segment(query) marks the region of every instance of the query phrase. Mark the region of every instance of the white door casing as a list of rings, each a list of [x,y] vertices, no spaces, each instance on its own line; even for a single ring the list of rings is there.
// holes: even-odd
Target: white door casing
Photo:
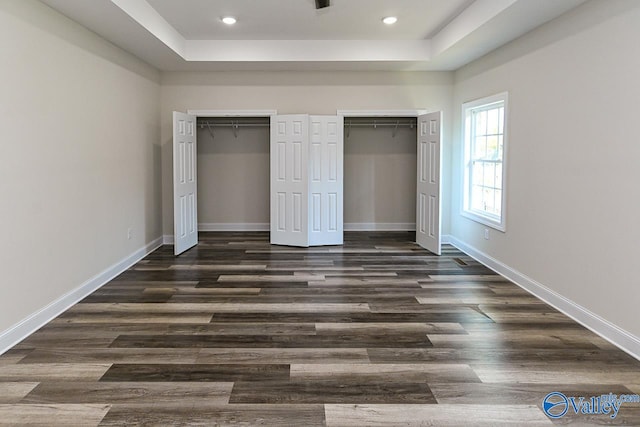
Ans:
[[[308,226],[308,149],[309,133],[308,129],[309,115],[276,115],[271,117],[270,188],[270,238],[271,244],[307,247],[309,245]]]
[[[197,157],[196,134],[196,116],[178,112],[173,112],[173,170],[174,192],[174,250],[175,256],[198,244],[197,199]]]
[[[343,245],[343,159],[344,155],[343,144],[343,116],[309,116],[309,124],[310,142],[309,153],[309,246],[330,245]]]
[[[441,166],[441,111],[418,116],[417,167],[416,242],[424,248],[438,255],[441,254],[440,206],[441,188],[440,170]]]

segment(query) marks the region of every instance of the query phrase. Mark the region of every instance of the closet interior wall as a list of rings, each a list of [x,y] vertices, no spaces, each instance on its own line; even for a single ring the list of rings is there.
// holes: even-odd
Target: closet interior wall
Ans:
[[[417,147],[416,117],[398,118],[346,117],[344,133],[344,214],[345,230],[362,229],[382,229],[415,230],[416,211]],[[395,128],[397,120],[402,124]]]
[[[269,199],[270,135],[269,118],[213,118],[199,117],[197,128],[198,151],[197,155],[198,171],[198,219],[201,230],[253,230],[257,229],[269,230]]]

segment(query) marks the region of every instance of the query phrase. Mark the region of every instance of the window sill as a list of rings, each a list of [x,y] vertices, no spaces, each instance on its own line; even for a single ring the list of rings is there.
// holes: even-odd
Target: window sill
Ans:
[[[507,231],[504,223],[504,217],[502,222],[497,221],[492,219],[475,213],[470,211],[462,210],[461,215],[465,217],[479,223],[492,228],[503,233]]]

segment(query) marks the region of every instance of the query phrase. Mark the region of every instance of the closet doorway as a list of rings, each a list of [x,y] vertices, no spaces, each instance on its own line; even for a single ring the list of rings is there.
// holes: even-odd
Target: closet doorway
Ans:
[[[225,112],[202,110],[185,113],[173,112],[174,137],[173,146],[175,255],[179,254],[197,244],[198,222],[198,200],[197,175],[198,165],[197,132],[206,130],[214,142],[216,125],[229,128],[237,139],[242,118],[252,118],[253,122],[242,119],[242,126],[261,127],[266,125],[266,121],[259,121],[260,117],[269,117],[269,156],[270,166],[269,177],[270,189],[269,193],[270,207],[269,219],[272,243],[299,246],[341,244],[343,224],[343,142],[345,117],[362,117],[369,120],[373,117],[396,117],[396,124],[386,123],[386,127],[395,126],[394,132],[398,132],[401,118],[416,117],[416,226],[416,243],[432,252],[440,254],[440,226],[441,112],[424,114],[416,113],[377,114],[339,111],[337,116],[318,116],[300,115],[278,116],[275,111],[261,112]],[[229,193],[239,195],[238,200],[247,199],[247,193],[233,186]],[[238,174],[235,179],[221,179],[235,186],[240,179]],[[348,121],[346,131],[349,135],[354,123]],[[227,170],[239,167],[225,164],[220,168]],[[385,204],[394,207],[393,201],[385,200]],[[222,201],[212,200],[212,206]],[[236,161],[245,162],[240,155]],[[373,127],[378,128],[374,118]]]
[[[375,111],[337,110],[344,120],[345,158],[345,230],[416,230],[416,243],[439,256],[441,249],[440,226],[441,112],[428,113],[420,110]]]
[[[269,230],[269,175],[270,119],[278,113],[274,110],[190,110],[186,113],[173,112],[173,135],[174,229],[174,252],[176,256],[196,245],[198,241],[198,230]]]
[[[414,231],[416,226],[416,203],[417,155],[416,151],[417,129],[417,117],[388,118],[384,117],[350,117],[344,119],[345,185],[345,229],[351,231]]]
[[[198,227],[199,231],[269,231],[269,201],[270,123],[269,117],[197,117],[197,143]]]
[[[174,180],[174,254],[180,254],[198,243],[198,230],[270,230],[272,244],[299,246],[339,245],[343,242],[342,187],[343,183],[342,166],[343,147],[342,118],[337,116],[295,115],[277,115],[275,111],[224,112],[207,110],[190,111],[186,113],[174,112],[173,170]]]

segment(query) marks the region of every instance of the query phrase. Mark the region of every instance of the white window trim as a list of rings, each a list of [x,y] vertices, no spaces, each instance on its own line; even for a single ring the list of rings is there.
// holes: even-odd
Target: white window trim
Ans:
[[[507,163],[509,142],[508,141],[509,116],[508,99],[508,92],[501,93],[467,102],[462,105],[462,137],[463,144],[462,157],[463,173],[462,186],[461,215],[474,221],[490,227],[502,232],[506,232],[507,200]],[[470,156],[468,152],[469,142],[466,127],[467,119],[470,109],[497,102],[504,102],[504,108],[503,149],[502,174],[501,218],[498,220],[486,215],[471,210],[467,207],[469,188],[469,168],[468,164]]]

